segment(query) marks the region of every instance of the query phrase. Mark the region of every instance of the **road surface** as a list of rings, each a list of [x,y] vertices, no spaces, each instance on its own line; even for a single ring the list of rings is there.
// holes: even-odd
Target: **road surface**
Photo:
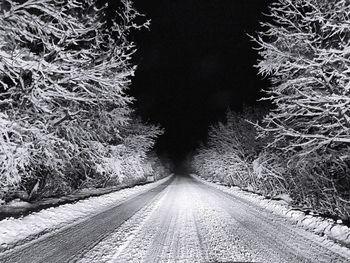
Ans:
[[[176,178],[109,210],[51,234],[43,236],[37,240],[26,245],[15,249],[4,255],[0,256],[0,262],[24,262],[28,263],[41,262],[82,262],[146,262],[262,262],[277,263],[290,262],[294,263],[307,262],[350,262],[349,254],[345,254],[336,246],[330,247],[324,239],[291,224],[287,219],[275,215],[253,204],[201,183],[189,177],[177,176]]]

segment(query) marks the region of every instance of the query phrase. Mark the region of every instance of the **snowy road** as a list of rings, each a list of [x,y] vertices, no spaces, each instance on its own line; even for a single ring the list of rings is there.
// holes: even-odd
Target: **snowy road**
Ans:
[[[78,224],[73,225],[51,235],[42,237],[38,240],[15,250],[1,258],[0,262],[147,262],[274,262],[278,263],[289,262],[349,262],[350,258],[348,252],[336,245],[332,246],[322,238],[293,225],[286,219],[275,215],[242,199],[233,196],[199,182],[189,177],[178,176],[167,186],[163,184],[124,203]]]

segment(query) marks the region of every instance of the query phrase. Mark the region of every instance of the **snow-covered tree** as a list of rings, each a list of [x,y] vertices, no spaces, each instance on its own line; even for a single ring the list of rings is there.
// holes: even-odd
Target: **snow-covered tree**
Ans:
[[[6,0],[1,2],[0,19],[0,158],[0,184],[5,187],[17,184],[33,177],[39,181],[51,176],[63,182],[67,181],[67,175],[74,176],[79,175],[83,177],[97,169],[96,164],[100,163],[108,150],[109,144],[117,145],[123,142],[118,129],[127,124],[129,119],[131,98],[125,94],[136,67],[130,61],[135,49],[134,43],[130,41],[128,36],[132,30],[147,26],[148,22],[139,25],[135,20],[140,14],[133,8],[131,0],[121,0],[121,5],[108,25],[105,19],[105,13],[108,6],[99,6],[95,0],[28,0],[24,1]]]
[[[276,173],[283,166],[282,180],[285,180],[295,198],[301,203],[306,202],[309,206],[329,212],[349,215],[350,194],[350,70],[350,4],[348,0],[279,0],[270,5],[270,11],[267,22],[262,23],[262,29],[254,39],[257,44],[261,59],[257,65],[262,75],[270,77],[272,86],[267,92],[266,98],[274,104],[275,108],[265,119],[265,126],[259,130],[261,136],[270,135],[273,139],[270,145],[270,152],[266,152],[259,159],[265,168],[274,168]]]
[[[129,121],[128,125],[120,129],[121,137],[121,141],[117,144],[110,144],[103,148],[101,161],[97,163],[97,173],[94,174],[94,178],[90,178],[88,179],[95,183],[97,181],[104,185],[109,183],[110,184],[122,183],[140,181],[145,181],[147,174],[152,173],[148,164],[147,161],[148,154],[154,145],[156,138],[162,134],[164,131],[157,126],[143,123],[140,119],[135,117]]]
[[[271,112],[266,119],[267,127],[263,131],[273,133],[275,139],[272,144],[288,151],[295,152],[301,155],[324,151],[332,152],[337,155],[340,160],[348,160],[350,145],[350,8],[349,0],[280,0],[270,6],[269,22],[262,23],[263,29],[256,39],[262,59],[257,65],[261,74],[271,77],[273,85],[267,92],[268,98],[276,105],[276,109]]]

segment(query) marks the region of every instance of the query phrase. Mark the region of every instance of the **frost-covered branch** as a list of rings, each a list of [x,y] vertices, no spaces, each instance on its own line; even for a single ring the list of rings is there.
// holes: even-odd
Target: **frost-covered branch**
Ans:
[[[53,184],[57,188],[48,191],[65,191],[70,187],[78,187],[82,181],[100,176],[106,178],[111,176],[97,172],[108,157],[111,162],[117,163],[122,147],[131,152],[131,148],[126,141],[129,135],[123,132],[132,119],[130,106],[133,100],[126,92],[136,68],[131,59],[136,49],[130,38],[132,31],[149,26],[149,20],[142,23],[137,22],[140,15],[134,8],[131,0],[122,0],[120,9],[116,10],[110,21],[106,21],[107,5],[100,6],[96,0],[81,1],[77,0],[6,0],[1,2],[0,19],[0,144],[0,184],[9,187],[21,187],[30,192],[33,182],[40,182],[40,190]],[[155,138],[160,134],[150,127],[143,132],[144,138],[138,140],[143,154],[153,145]]]
[[[349,105],[350,93],[350,23],[350,6],[347,0],[329,1],[304,0],[300,1],[286,0],[281,0],[271,5],[269,17],[274,21],[269,23],[262,23],[264,30],[255,38],[262,59],[257,65],[261,74],[270,76],[274,85],[267,93],[269,97],[277,108],[266,117],[266,128],[261,130],[261,134],[272,133],[276,136],[273,144],[286,150],[305,154],[324,149],[336,149],[349,159],[350,137],[350,109]]]

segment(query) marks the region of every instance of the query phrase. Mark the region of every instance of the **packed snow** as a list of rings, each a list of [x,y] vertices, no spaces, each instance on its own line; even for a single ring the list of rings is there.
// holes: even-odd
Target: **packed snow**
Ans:
[[[328,262],[347,263],[350,259],[350,250],[326,238],[293,224],[287,217],[272,212],[258,204],[262,198],[239,196],[230,189],[203,181],[197,177],[178,176],[164,186],[156,187],[167,179],[155,183],[85,200],[74,204],[46,210],[18,220],[17,225],[11,220],[6,224],[0,224],[1,236],[12,227],[22,238],[38,236],[46,229],[52,231],[50,235],[42,235],[38,240],[8,251],[1,258],[2,262],[68,262],[92,263],[159,262],[263,262],[275,263]],[[20,242],[13,236],[9,235],[7,239],[3,238],[1,242],[9,247]],[[36,233],[22,234],[33,227],[37,227]],[[113,227],[105,227],[119,219],[122,221]],[[46,219],[50,210],[52,214],[50,220]],[[130,213],[125,218],[121,219],[121,214]],[[69,219],[61,217],[67,212]],[[294,218],[301,215],[297,213],[293,213]],[[122,202],[122,206],[114,206]],[[48,222],[54,223],[47,227]],[[18,224],[22,224],[19,229]]]
[[[309,262],[346,262],[350,255],[350,251],[337,245],[330,247],[324,243],[324,239],[312,233],[289,224],[287,219],[275,215],[264,209],[231,199],[223,192],[191,179],[183,177],[178,177],[150,204],[142,209],[113,233],[84,255],[79,263],[106,262],[120,263],[129,262],[249,262],[292,263]]]
[[[165,182],[170,179],[170,176],[156,182],[125,189],[115,192],[97,197],[93,197],[71,204],[67,204],[43,210],[18,219],[12,218],[8,218],[0,221],[0,252],[25,243],[42,235],[83,220],[110,208],[118,205],[133,197],[148,191]]]

